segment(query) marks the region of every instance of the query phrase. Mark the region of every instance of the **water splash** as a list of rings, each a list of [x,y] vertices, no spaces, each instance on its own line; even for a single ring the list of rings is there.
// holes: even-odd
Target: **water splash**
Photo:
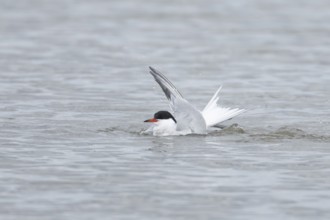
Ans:
[[[267,141],[284,140],[282,139],[293,140],[298,140],[300,139],[314,141],[318,141],[322,142],[326,141],[330,141],[330,136],[326,136],[313,134],[308,133],[300,128],[296,128],[287,126],[283,126],[274,131],[271,131],[267,133],[264,133],[250,134],[250,137],[260,140]]]

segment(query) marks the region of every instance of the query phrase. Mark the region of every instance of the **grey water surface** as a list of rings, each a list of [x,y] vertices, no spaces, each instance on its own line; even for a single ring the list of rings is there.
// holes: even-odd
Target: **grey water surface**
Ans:
[[[265,219],[269,220],[288,219],[330,219],[330,2],[325,0],[251,0],[223,1],[203,0],[181,1],[167,0],[162,1],[132,0],[128,1],[46,0],[7,1],[0,0],[0,219],[184,219]],[[221,104],[225,106],[246,108],[248,112],[225,123],[226,129],[210,131],[208,135],[195,135],[168,137],[156,137],[140,133],[148,127],[142,122],[159,110],[168,110],[167,100],[148,72],[149,65],[162,71],[194,105],[202,109],[219,86],[223,85]]]

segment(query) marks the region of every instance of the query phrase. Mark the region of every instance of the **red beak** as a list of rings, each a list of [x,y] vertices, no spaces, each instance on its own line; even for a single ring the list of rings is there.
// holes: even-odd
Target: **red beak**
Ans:
[[[154,118],[146,120],[143,122],[157,122],[158,120]]]

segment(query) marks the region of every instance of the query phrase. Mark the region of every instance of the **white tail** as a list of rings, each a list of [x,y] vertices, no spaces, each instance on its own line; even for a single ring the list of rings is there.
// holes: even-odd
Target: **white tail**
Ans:
[[[245,112],[245,110],[236,108],[235,109],[220,107],[217,103],[219,99],[219,94],[222,87],[220,85],[220,87],[216,92],[208,103],[205,107],[202,112],[202,114],[205,120],[207,127],[215,126],[216,125],[222,122],[230,119],[244,112]]]

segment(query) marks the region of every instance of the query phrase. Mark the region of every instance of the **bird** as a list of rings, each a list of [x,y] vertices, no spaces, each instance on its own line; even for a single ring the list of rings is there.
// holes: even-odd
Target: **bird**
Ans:
[[[221,107],[218,105],[219,95],[222,86],[218,89],[203,110],[200,111],[185,99],[179,91],[168,78],[167,78],[159,71],[152,67],[149,67],[150,73],[161,88],[169,102],[169,106],[172,113],[168,111],[164,110],[156,112],[153,117],[144,121],[152,124],[145,132],[147,133],[151,133],[155,136],[185,135],[190,134],[207,134],[207,130],[212,127],[221,127],[220,123],[239,115],[246,111],[245,109]]]

